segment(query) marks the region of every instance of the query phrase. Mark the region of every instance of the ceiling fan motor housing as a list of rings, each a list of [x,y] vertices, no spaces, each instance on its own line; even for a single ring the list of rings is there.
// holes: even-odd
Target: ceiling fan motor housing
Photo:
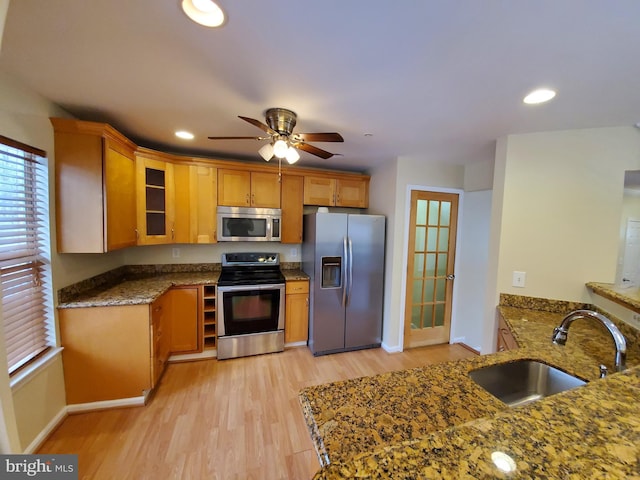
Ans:
[[[265,113],[266,121],[270,128],[276,131],[281,135],[290,136],[296,124],[297,117],[296,113],[290,110],[281,108],[270,108]]]

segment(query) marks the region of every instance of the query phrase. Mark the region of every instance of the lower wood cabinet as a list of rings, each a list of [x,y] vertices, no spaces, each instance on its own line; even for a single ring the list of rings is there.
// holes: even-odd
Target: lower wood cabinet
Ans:
[[[68,404],[78,404],[138,397],[158,384],[171,353],[190,353],[199,351],[201,326],[199,314],[199,287],[174,287],[150,304],[59,309],[59,317],[66,395]]]
[[[509,328],[504,320],[501,316],[498,316],[499,322],[497,336],[497,352],[506,351],[518,348],[518,345]]]
[[[195,286],[187,287],[174,287],[164,295],[169,297],[170,305],[170,353],[177,354],[195,353],[199,351],[199,338],[202,331],[202,327],[200,323],[199,306],[199,288]]]
[[[285,343],[294,343],[307,342],[308,338],[309,300],[309,280],[286,281],[285,294]]]

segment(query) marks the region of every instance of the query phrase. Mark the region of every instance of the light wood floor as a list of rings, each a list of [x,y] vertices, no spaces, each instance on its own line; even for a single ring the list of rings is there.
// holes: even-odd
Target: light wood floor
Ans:
[[[469,357],[475,354],[458,345],[443,345],[409,350],[402,353],[389,354],[381,349],[344,353],[314,358],[306,347],[288,349],[282,353],[222,361],[212,360],[169,365],[154,396],[147,406],[70,415],[43,445],[38,453],[74,453],[79,455],[79,470],[81,479],[217,479],[232,480],[309,479],[320,467],[303,418],[297,396],[298,391],[306,386]]]

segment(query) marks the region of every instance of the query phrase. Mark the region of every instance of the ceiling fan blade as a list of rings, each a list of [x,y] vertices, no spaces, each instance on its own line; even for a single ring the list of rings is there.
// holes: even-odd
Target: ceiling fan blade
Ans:
[[[265,124],[261,122],[258,120],[242,116],[239,116],[239,118],[259,128],[270,135],[274,135],[278,133]]]
[[[244,139],[263,140],[269,137],[249,136],[244,136],[224,137],[219,137],[209,136],[208,139],[217,140],[229,140]]]
[[[339,133],[332,132],[328,133],[295,133],[294,136],[297,139],[307,142],[344,142],[343,137]]]
[[[305,143],[294,143],[294,147],[312,154],[325,159],[331,158],[334,154],[309,144]]]

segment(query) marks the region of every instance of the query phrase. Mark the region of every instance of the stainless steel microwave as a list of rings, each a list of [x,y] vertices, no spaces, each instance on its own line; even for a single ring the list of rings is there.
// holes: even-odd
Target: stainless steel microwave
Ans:
[[[281,209],[233,207],[218,206],[217,209],[217,241],[281,241]]]

